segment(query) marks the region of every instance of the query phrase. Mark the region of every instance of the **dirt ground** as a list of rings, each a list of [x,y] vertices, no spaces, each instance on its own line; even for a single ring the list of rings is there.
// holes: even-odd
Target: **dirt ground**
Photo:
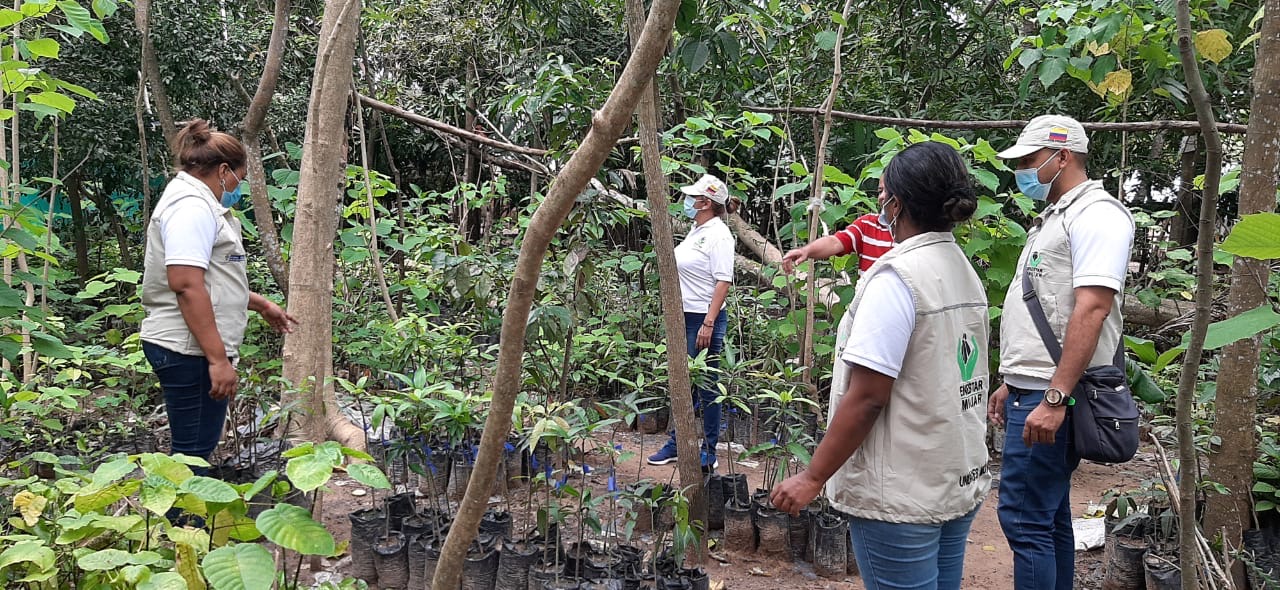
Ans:
[[[723,582],[726,590],[818,589],[857,590],[864,587],[855,575],[837,580],[817,577],[806,563],[768,557],[712,550],[716,559],[706,565],[712,583]],[[995,461],[992,471],[995,478],[992,489],[972,526],[965,563],[964,588],[1000,589],[1012,587],[1012,554],[1004,538],[996,515],[999,469]],[[1103,465],[1086,462],[1074,473],[1072,499],[1075,516],[1081,516],[1109,489],[1135,489],[1139,483],[1154,476],[1155,465],[1153,456],[1140,450],[1134,461],[1121,465]],[[667,482],[675,472],[675,464],[657,467],[644,464],[644,458],[664,442],[665,436],[618,430],[612,442],[635,454],[629,460],[618,465],[618,482],[631,481],[638,476]],[[370,495],[353,481],[337,478],[323,501],[323,521],[339,542],[349,539],[348,512],[370,506]],[[1100,588],[1103,570],[1101,548],[1086,552],[1077,552],[1077,588]],[[605,489],[607,461],[604,456],[589,454],[584,461],[593,467],[587,482],[601,491]],[[345,572],[350,559],[324,560],[318,569],[317,582]],[[760,468],[738,463],[733,471],[747,474],[752,489],[761,486],[763,478]],[[633,543],[649,549],[654,541],[649,535],[633,538]],[[727,452],[721,451],[719,472],[727,473]],[[510,495],[524,497],[522,486]],[[500,505],[501,501],[495,496],[493,504]]]

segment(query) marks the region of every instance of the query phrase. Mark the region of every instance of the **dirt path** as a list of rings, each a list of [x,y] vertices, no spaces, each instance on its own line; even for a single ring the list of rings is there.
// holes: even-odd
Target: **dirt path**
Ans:
[[[856,576],[838,580],[816,577],[808,564],[752,555],[717,552],[722,561],[712,561],[706,566],[712,582],[724,582],[726,590],[860,589],[864,587]],[[995,511],[998,496],[996,483],[974,522],[966,554],[964,588],[1000,589],[1012,587],[1012,555],[1004,538]],[[1154,462],[1148,453],[1141,453],[1133,462],[1117,466],[1083,463],[1074,475],[1072,496],[1073,512],[1079,517],[1109,489],[1132,489],[1154,474]],[[666,436],[617,431],[612,442],[635,455],[618,465],[618,485],[642,476],[665,482],[674,476],[675,465],[649,466],[643,460],[664,442]],[[339,541],[349,538],[349,526],[346,516],[352,510],[369,506],[369,496],[352,495],[359,485],[338,479],[325,501],[323,521]],[[1101,550],[1077,553],[1077,588],[1099,588],[1102,573]],[[607,484],[607,462],[602,455],[589,454],[584,461],[594,466],[587,482],[602,492]],[[733,471],[747,474],[752,489],[762,485],[763,475],[760,468],[737,464]],[[322,569],[345,572],[345,560],[327,561]],[[646,535],[632,541],[650,548],[654,539]],[[719,473],[727,472],[727,453],[721,452]],[[999,469],[992,469],[998,483]]]

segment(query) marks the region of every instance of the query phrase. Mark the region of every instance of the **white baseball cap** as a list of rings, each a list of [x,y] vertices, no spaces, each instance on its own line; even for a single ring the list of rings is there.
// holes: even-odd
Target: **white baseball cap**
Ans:
[[[680,188],[681,192],[687,195],[698,196],[706,196],[716,203],[725,204],[729,196],[729,191],[725,183],[711,174],[705,174],[692,185],[685,186]]]
[[[1018,159],[1044,148],[1057,149],[1065,148],[1073,152],[1084,154],[1088,154],[1088,138],[1081,124],[1073,118],[1059,115],[1043,115],[1033,119],[1025,126],[1014,145],[1000,152],[997,156],[1002,159]]]

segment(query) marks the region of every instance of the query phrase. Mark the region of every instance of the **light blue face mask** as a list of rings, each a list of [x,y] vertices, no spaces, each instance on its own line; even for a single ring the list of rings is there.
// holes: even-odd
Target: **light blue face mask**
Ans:
[[[689,196],[684,197],[683,207],[684,213],[688,218],[693,219],[697,214],[698,210],[694,206],[697,197]]]
[[[881,208],[878,219],[878,222],[890,232],[891,238],[896,244],[896,237],[893,226],[899,216],[896,216],[892,219],[889,218],[887,212],[887,206],[890,201],[897,198],[896,196],[886,199]]]
[[[222,185],[223,190],[220,201],[222,206],[229,208],[233,207],[242,199],[242,193],[241,186],[242,182],[232,169],[232,174],[237,180],[234,190],[228,192],[225,188],[225,184]]]
[[[1040,169],[1057,157],[1061,150],[1057,152],[1038,167],[1033,169],[1023,169],[1015,170],[1015,181],[1020,191],[1029,198],[1038,201],[1045,201],[1053,183],[1061,173],[1062,169],[1047,183],[1041,183],[1038,176]]]

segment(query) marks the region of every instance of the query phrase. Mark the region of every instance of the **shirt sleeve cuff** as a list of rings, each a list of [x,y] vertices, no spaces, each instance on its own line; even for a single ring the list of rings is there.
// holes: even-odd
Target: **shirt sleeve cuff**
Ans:
[[[834,234],[841,244],[843,249],[840,255],[847,255],[853,251],[853,239],[848,230],[841,230]]]
[[[1072,277],[1072,287],[1074,288],[1099,286],[1108,288],[1119,293],[1123,290],[1123,280],[1114,277],[1102,275],[1082,275]]]
[[[895,379],[899,377],[899,370],[887,366],[876,360],[867,358],[860,355],[846,353],[842,355],[842,360],[851,367],[855,365],[864,367]]]
[[[166,266],[189,266],[201,268],[207,270],[210,262],[206,260],[187,258],[166,258],[165,263]]]
[[[734,279],[733,272],[725,273],[718,273],[713,273],[713,278],[717,281],[722,281],[732,283]]]

